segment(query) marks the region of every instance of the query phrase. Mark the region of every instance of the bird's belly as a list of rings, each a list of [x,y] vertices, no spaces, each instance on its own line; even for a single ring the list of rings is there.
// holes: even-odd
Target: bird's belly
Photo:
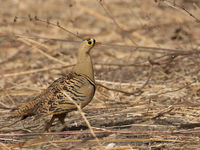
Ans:
[[[88,97],[87,95],[86,100],[81,103],[81,107],[83,108],[84,107],[88,104],[90,103],[93,98],[95,92],[94,88],[90,88],[92,89],[88,90]]]

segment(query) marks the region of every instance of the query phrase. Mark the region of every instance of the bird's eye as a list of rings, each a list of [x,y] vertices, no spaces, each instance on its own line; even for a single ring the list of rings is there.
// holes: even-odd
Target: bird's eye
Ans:
[[[87,43],[88,46],[93,46],[94,44],[95,43],[91,40],[88,40]]]

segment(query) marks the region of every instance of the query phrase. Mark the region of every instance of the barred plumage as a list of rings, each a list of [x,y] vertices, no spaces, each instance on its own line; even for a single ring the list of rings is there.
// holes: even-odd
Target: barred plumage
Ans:
[[[22,117],[23,120],[27,117],[35,115],[35,118],[38,119],[48,115],[53,115],[51,121],[45,126],[48,131],[56,117],[58,118],[63,125],[65,116],[69,112],[77,109],[75,105],[69,100],[67,96],[69,96],[72,100],[78,104],[83,108],[91,101],[94,95],[95,91],[95,85],[92,61],[90,57],[89,53],[91,49],[95,44],[95,39],[87,39],[82,42],[80,47],[78,51],[78,56],[77,63],[73,69],[71,73],[56,80],[45,90],[42,93],[23,105],[12,112],[12,117]]]

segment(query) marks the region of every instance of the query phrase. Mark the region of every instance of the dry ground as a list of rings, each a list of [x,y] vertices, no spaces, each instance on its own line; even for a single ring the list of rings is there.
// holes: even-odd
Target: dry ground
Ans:
[[[35,121],[30,118],[0,130],[0,149],[72,149],[100,149],[101,145],[107,149],[151,149],[155,150],[166,149],[200,149],[200,57],[199,52],[200,38],[200,4],[199,0],[176,0],[172,1],[136,0],[105,0],[101,1],[93,0],[34,0],[30,1],[20,0],[0,0],[0,113],[0,126],[8,125],[18,119],[7,120],[9,109],[15,107],[26,101],[47,87],[53,80],[70,71],[71,67],[76,61],[76,50],[80,42],[79,36],[83,38],[92,37],[102,42],[101,46],[94,48],[92,54],[94,65],[96,82],[99,84],[93,101],[83,110],[99,141],[99,144],[92,136],[88,127],[79,112],[70,113],[65,120],[67,125],[63,127],[59,122],[55,122],[52,128],[52,132],[47,135],[43,131],[44,125],[51,117]],[[35,21],[34,16],[40,19],[54,23],[58,21],[60,25],[75,35],[69,33],[58,27],[49,25],[40,21]],[[16,22],[12,21],[17,16]]]

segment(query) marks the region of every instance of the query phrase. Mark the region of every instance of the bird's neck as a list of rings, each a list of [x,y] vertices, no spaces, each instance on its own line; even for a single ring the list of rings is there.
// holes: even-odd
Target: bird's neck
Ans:
[[[73,68],[72,71],[76,73],[85,75],[90,78],[90,81],[91,79],[94,83],[94,74],[92,60],[89,54],[83,53],[85,54],[80,53],[78,56],[77,63]]]

